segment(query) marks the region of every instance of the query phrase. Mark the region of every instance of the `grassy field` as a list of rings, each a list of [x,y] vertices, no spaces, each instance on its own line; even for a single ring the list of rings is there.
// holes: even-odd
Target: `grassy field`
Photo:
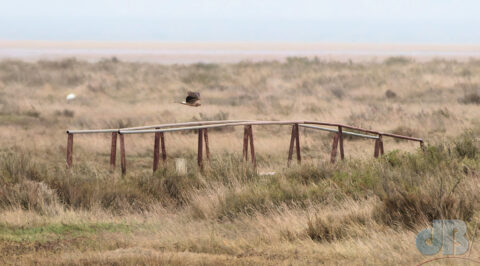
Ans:
[[[440,59],[424,62],[402,57],[391,57],[382,62],[328,62],[317,59],[291,58],[285,61],[249,62],[218,64],[166,65],[124,62],[111,58],[92,63],[74,59],[31,62],[12,60],[0,62],[0,260],[2,264],[200,264],[205,265],[228,264],[252,265],[305,264],[414,264],[433,258],[419,253],[415,245],[416,234],[436,219],[461,219],[467,223],[469,240],[474,240],[480,216],[480,61],[474,60],[460,62]],[[117,168],[113,174],[108,169],[110,138],[109,134],[74,136],[74,168],[65,170],[66,129],[114,128],[187,121],[223,119],[288,120],[313,120],[339,123],[423,138],[427,147],[425,152],[420,151],[418,144],[385,138],[385,155],[378,159],[373,158],[374,141],[347,137],[345,144],[346,161],[329,164],[332,134],[301,129],[302,164],[287,168],[286,163],[291,127],[254,127],[258,171],[241,161],[243,129],[209,131],[212,159],[202,174],[196,168],[196,133],[166,133],[167,164],[152,176],[153,135],[125,135],[128,172],[123,177]],[[179,104],[188,90],[201,91],[202,106],[194,109]],[[185,176],[175,173],[173,159],[187,158],[188,172]],[[474,244],[468,258],[480,260],[480,248]],[[67,102],[64,97],[75,92],[76,99]],[[275,175],[261,175],[273,171]]]

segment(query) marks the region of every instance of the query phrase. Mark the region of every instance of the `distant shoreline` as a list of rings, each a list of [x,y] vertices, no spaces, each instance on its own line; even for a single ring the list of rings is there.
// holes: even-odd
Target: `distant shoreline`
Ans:
[[[120,60],[169,64],[175,64],[203,62],[210,63],[230,63],[246,61],[284,60],[289,57],[317,57],[322,60],[333,61],[378,61],[393,56],[402,56],[415,58],[416,60],[423,61],[440,58],[459,60],[480,59],[480,45],[459,45],[423,44],[357,44],[335,43],[193,43],[171,42],[101,42],[87,41],[65,42],[37,41],[10,41],[0,40],[0,60],[11,59],[19,59],[29,61],[34,61],[42,59],[55,60],[74,57],[80,59],[90,61],[97,61],[104,58],[115,57]]]

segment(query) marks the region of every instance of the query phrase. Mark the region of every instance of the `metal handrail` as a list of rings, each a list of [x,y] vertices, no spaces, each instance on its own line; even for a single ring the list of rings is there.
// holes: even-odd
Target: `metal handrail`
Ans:
[[[117,132],[120,130],[118,129],[99,129],[95,130],[67,130],[66,133],[69,134],[86,134],[103,133],[112,133]]]
[[[134,130],[119,130],[119,134],[142,134],[149,133],[170,132],[181,131],[186,130],[190,130],[207,129],[211,128],[232,127],[236,126],[267,125],[281,125],[302,124],[304,121],[249,121],[247,122],[229,123],[209,125],[205,125],[189,127],[158,129]]]
[[[309,121],[304,122],[307,124],[312,124],[328,126],[335,126],[364,132],[373,134],[385,136],[402,139],[414,141],[423,142],[423,139],[419,138],[412,137],[389,133],[378,131],[370,130],[362,128],[346,125],[342,124],[330,123],[323,122]]]
[[[306,124],[299,124],[300,127],[315,129],[334,133],[338,133],[338,130],[334,129],[327,128],[314,126]],[[352,132],[346,131],[342,131],[342,134],[347,135],[365,138],[374,139],[379,139],[379,137],[377,136],[368,135]]]
[[[256,121],[254,122],[246,122],[232,123],[211,125],[207,125],[188,127],[177,128],[159,129],[133,130],[119,130],[119,134],[143,134],[150,133],[167,132],[171,132],[187,130],[193,130],[214,128],[229,127],[251,125],[283,125],[298,124],[302,127],[315,129],[329,132],[338,133],[338,130],[320,127],[319,127],[301,123],[304,121]],[[374,136],[356,133],[347,131],[343,131],[342,134],[348,135],[366,138],[373,139],[378,139],[378,136]]]
[[[252,120],[220,120],[218,121],[201,121],[189,122],[177,123],[165,124],[146,126],[124,128],[118,129],[121,130],[140,130],[145,129],[160,128],[178,126],[189,126],[213,124],[221,124],[230,123],[247,122]]]
[[[147,126],[135,127],[126,128],[112,129],[107,129],[85,130],[67,130],[66,133],[69,134],[82,134],[103,133],[109,133],[118,132],[121,130],[138,130],[156,128],[162,128],[176,126],[202,125],[219,124],[226,124],[230,123],[245,122],[250,120],[225,120],[223,121],[207,121],[187,122],[179,123],[163,124]]]
[[[175,123],[136,127],[113,129],[82,130],[67,130],[66,134],[81,134],[104,133],[108,133],[117,132],[121,134],[136,134],[162,132],[172,132],[186,130],[204,129],[246,125],[278,125],[299,124],[303,127],[307,127],[308,124],[328,126],[339,127],[360,131],[367,133],[401,139],[414,141],[423,142],[423,139],[390,133],[371,130],[347,125],[334,123],[311,121],[263,121],[241,120],[228,120],[224,121],[203,121],[193,122]],[[332,132],[338,132],[338,130],[323,128],[318,128],[316,129]],[[353,132],[348,132],[342,132],[348,135],[352,135]],[[176,126],[180,127],[182,128],[169,128]],[[363,137],[368,135],[359,134]],[[193,127],[186,127],[190,125]],[[373,138],[371,136],[366,138]],[[311,125],[310,128],[314,128]],[[163,128],[167,128],[169,129],[161,129]]]

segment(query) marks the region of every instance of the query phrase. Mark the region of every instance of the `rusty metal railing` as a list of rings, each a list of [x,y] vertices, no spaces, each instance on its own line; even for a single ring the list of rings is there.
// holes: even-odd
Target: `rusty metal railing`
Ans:
[[[223,120],[221,121],[199,121],[179,123],[164,124],[147,126],[135,127],[124,128],[114,129],[108,129],[86,130],[67,130],[66,133],[69,134],[84,134],[101,133],[105,133],[118,132],[121,130],[138,130],[147,129],[164,128],[176,126],[176,127],[191,126],[207,125],[222,124],[232,123],[245,122],[249,120]]]
[[[256,168],[256,160],[253,136],[253,126],[280,125],[292,125],[292,130],[287,165],[290,166],[295,148],[297,162],[301,164],[301,153],[299,127],[334,133],[330,158],[331,163],[336,162],[337,150],[340,150],[340,158],[344,161],[344,135],[375,140],[374,157],[376,158],[384,154],[383,136],[419,142],[421,150],[425,149],[423,139],[360,128],[341,124],[312,121],[260,121],[238,120],[226,120],[224,121],[202,121],[179,123],[164,124],[148,126],[113,129],[85,130],[67,130],[68,139],[67,142],[67,167],[71,167],[73,162],[73,138],[74,134],[112,133],[110,161],[110,165],[112,172],[115,168],[116,162],[116,155],[117,135],[119,136],[120,142],[120,155],[122,174],[126,174],[126,165],[125,144],[124,135],[133,134],[155,134],[154,143],[153,168],[154,173],[158,168],[161,148],[162,154],[162,161],[165,162],[167,158],[166,153],[164,133],[181,131],[194,130],[198,131],[198,143],[197,164],[203,170],[203,148],[205,145],[205,153],[208,161],[210,158],[210,154],[208,138],[208,129],[215,128],[244,126],[243,147],[243,159],[248,162],[248,154],[249,148],[252,163]],[[344,129],[353,130],[357,132],[345,131]],[[321,126],[336,127],[334,128],[319,127]]]

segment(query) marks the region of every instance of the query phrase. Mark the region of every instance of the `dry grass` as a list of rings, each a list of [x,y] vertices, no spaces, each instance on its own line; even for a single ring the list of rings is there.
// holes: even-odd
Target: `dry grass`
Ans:
[[[249,264],[412,264],[428,259],[415,249],[415,234],[430,224],[432,219],[452,218],[465,220],[472,235],[479,217],[480,129],[479,106],[476,100],[480,86],[480,62],[474,60],[462,62],[439,60],[419,63],[407,58],[391,58],[382,63],[355,63],[325,62],[315,59],[291,58],[284,62],[269,62],[226,64],[163,65],[122,62],[111,58],[93,64],[71,59],[30,63],[19,61],[0,61],[0,257],[1,263],[24,264]],[[166,133],[168,160],[183,156],[188,162],[188,175],[176,175],[171,162],[152,176],[153,135],[126,136],[128,174],[123,176],[108,171],[110,139],[108,135],[75,136],[73,169],[65,170],[65,129],[112,128],[204,119],[301,119],[343,123],[424,138],[429,145],[425,153],[420,152],[416,143],[385,139],[386,156],[373,160],[373,141],[347,138],[345,143],[346,161],[331,165],[328,161],[332,135],[301,129],[303,165],[286,169],[286,161],[290,129],[286,127],[254,127],[259,172],[276,171],[274,175],[259,175],[247,164],[240,163],[242,139],[241,129],[209,132],[212,158],[204,173],[198,173],[195,165],[196,135],[192,133]],[[202,108],[190,108],[177,104],[188,89],[201,91],[203,100]],[[65,96],[73,91],[78,97],[66,103]],[[478,258],[480,254],[474,246],[470,257]]]

